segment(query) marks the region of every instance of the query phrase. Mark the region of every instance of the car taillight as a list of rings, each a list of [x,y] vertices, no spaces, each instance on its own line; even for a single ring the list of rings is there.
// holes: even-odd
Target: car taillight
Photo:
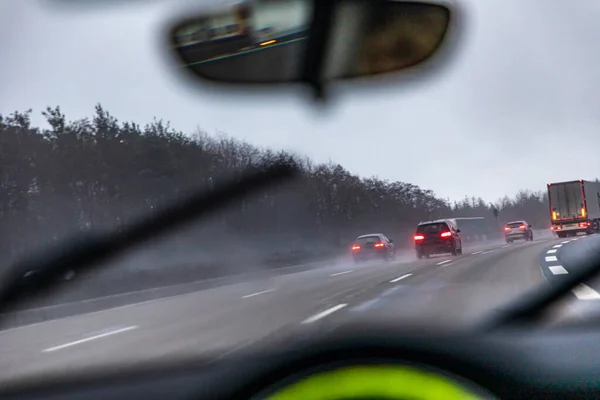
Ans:
[[[578,225],[581,227],[587,227],[591,225],[590,222],[582,222]]]
[[[355,251],[360,250],[360,246],[358,245],[353,245],[352,247],[352,251]]]
[[[523,230],[527,229],[526,228],[526,226],[524,225],[520,225],[520,229]]]
[[[415,235],[414,238],[415,241],[419,241],[424,240],[424,236],[422,235]]]
[[[452,234],[449,230],[448,232],[445,232],[441,233],[441,237],[448,237],[452,236]]]
[[[505,227],[504,229],[505,231],[509,231],[512,229],[509,227]]]
[[[374,246],[374,247],[379,248],[384,247],[384,243],[376,243]]]

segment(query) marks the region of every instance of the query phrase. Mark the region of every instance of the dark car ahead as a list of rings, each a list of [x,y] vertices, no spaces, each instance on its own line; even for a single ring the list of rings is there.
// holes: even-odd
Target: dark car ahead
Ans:
[[[395,245],[393,244],[393,240],[389,239],[384,235],[379,233],[371,234],[359,236],[354,242],[351,248],[353,260],[357,263],[363,261],[367,261],[375,259],[387,260],[391,260],[395,259]]]
[[[533,241],[533,235],[532,226],[525,221],[521,220],[522,221],[515,221],[507,223],[504,228],[505,234],[505,238],[507,243],[511,243],[515,240],[521,239],[527,241]]]
[[[435,221],[422,222],[418,226],[414,238],[416,252],[417,258],[428,257],[433,254],[450,253],[454,255],[462,254],[462,242],[459,235],[460,231],[450,220],[437,220]]]

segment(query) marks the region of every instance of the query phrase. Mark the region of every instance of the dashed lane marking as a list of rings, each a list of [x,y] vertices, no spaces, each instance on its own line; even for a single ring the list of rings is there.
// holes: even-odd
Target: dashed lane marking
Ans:
[[[242,296],[242,299],[250,298],[256,296],[268,293],[273,291],[276,289],[270,289],[259,292],[253,293],[248,295]]]
[[[52,352],[73,346],[84,343],[103,338],[109,336],[114,335],[128,331],[130,331],[137,328],[137,326],[129,326],[127,327],[111,331],[96,335],[90,337],[75,341],[66,343],[58,346],[48,348],[43,350],[42,352]]]
[[[590,287],[584,284],[580,284],[575,288],[572,291],[579,300],[596,300],[600,299],[600,294],[596,291]]]
[[[308,318],[302,322],[302,324],[306,324],[315,322],[347,306],[347,304],[339,304],[324,311],[314,315]]]
[[[557,266],[549,266],[548,269],[555,275],[569,274],[568,273],[568,272],[564,267],[560,265],[555,265]]]
[[[408,277],[412,275],[412,273],[408,273],[408,274],[403,275],[390,281],[391,283],[395,283]]]
[[[333,276],[332,277],[341,275],[346,274],[353,272],[353,270],[347,270],[349,271],[345,271],[337,273],[332,274],[329,276]]]

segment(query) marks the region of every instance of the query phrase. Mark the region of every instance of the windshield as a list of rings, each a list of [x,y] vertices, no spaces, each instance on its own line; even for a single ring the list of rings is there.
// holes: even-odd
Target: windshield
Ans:
[[[360,237],[356,239],[356,243],[359,244],[368,244],[377,243],[381,241],[381,239],[377,236],[370,236],[366,237]]]
[[[417,233],[430,234],[440,233],[440,232],[449,230],[447,225],[443,223],[436,223],[434,224],[420,225],[417,230]]]
[[[293,87],[237,95],[189,80],[161,39],[170,17],[191,4],[180,0],[126,1],[8,0],[0,3],[0,267],[4,273],[20,258],[57,245],[71,245],[88,233],[123,232],[140,218],[197,191],[213,193],[218,186],[254,167],[284,161],[300,168],[299,178],[246,196],[170,235],[153,240],[87,272],[65,272],[58,291],[44,297],[32,297],[0,318],[0,381],[22,376],[77,372],[94,367],[118,368],[122,364],[151,364],[168,358],[201,357],[216,361],[252,346],[272,346],[276,337],[314,327],[328,332],[349,321],[396,323],[404,327],[433,325],[438,332],[467,328],[509,302],[561,280],[600,250],[600,210],[590,205],[600,191],[586,185],[587,215],[576,220],[552,220],[551,207],[561,219],[582,214],[580,184],[546,185],[584,178],[587,185],[598,185],[597,66],[600,3],[585,1],[564,5],[517,1],[464,1],[468,33],[454,63],[423,85],[393,76],[373,80],[369,91],[346,80],[333,90],[339,97],[326,107],[306,105],[306,93]],[[256,46],[286,37],[278,46],[308,46],[305,20],[295,22],[298,32],[284,32],[275,17],[263,21],[250,39],[243,23],[230,18],[181,34],[182,42],[239,39],[247,57],[262,57]],[[553,314],[556,318],[600,310],[600,284],[589,282],[569,300],[586,307],[565,307]],[[506,223],[524,220],[532,227],[524,233],[506,234]],[[275,59],[260,59],[260,69],[268,76]],[[383,234],[385,246],[355,246],[381,240],[368,232]],[[232,65],[219,53],[218,69]],[[25,278],[36,277],[36,270],[22,272]],[[224,3],[206,0],[207,8]]]

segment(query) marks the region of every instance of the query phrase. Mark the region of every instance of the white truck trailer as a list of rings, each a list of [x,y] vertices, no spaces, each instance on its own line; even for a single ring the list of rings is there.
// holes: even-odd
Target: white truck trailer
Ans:
[[[547,184],[550,209],[551,228],[560,238],[577,235],[580,231],[589,234],[600,231],[600,182],[596,182],[581,180],[552,183]]]

